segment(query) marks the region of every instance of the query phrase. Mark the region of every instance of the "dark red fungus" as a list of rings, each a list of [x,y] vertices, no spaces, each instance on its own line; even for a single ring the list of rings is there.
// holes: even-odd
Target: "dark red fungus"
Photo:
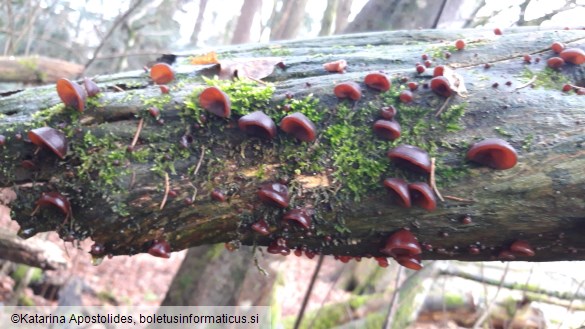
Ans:
[[[430,68],[432,65],[432,61],[428,60],[425,60],[424,62],[424,66],[428,68]]]
[[[558,54],[564,50],[565,49],[565,45],[562,43],[558,42],[554,42],[551,46],[552,51]]]
[[[394,121],[386,120],[381,119],[376,121],[373,126],[374,133],[380,137],[387,140],[394,140],[400,137],[401,132],[401,128],[398,122]]]
[[[273,254],[280,254],[284,256],[289,255],[291,250],[287,247],[285,238],[279,237],[270,244],[267,249],[267,252]]]
[[[89,253],[93,256],[101,256],[105,254],[105,247],[103,244],[99,243],[94,243],[90,248],[90,249]]]
[[[163,258],[170,258],[170,254],[171,250],[170,246],[168,242],[164,240],[153,240],[153,242],[152,246],[148,249],[148,253],[153,256]]]
[[[464,40],[460,39],[459,39],[455,41],[455,46],[457,49],[458,50],[462,50],[464,49],[466,45]]]
[[[518,240],[514,242],[513,242],[510,247],[509,249],[514,255],[519,256],[524,256],[531,257],[535,255],[534,249],[532,247],[527,241],[522,240]]]
[[[449,81],[444,77],[442,76],[438,76],[431,79],[430,84],[430,88],[437,94],[444,97],[448,97],[451,96],[452,92]]]
[[[480,249],[476,246],[471,246],[468,248],[468,252],[471,254],[475,255],[480,253]]]
[[[66,106],[69,106],[75,108],[80,112],[84,111],[87,95],[86,91],[77,83],[64,78],[62,78],[57,81],[56,86],[57,92],[60,98]]]
[[[293,209],[291,210],[290,210],[284,214],[282,220],[286,222],[292,221],[296,223],[301,227],[305,229],[309,229],[311,224],[311,216],[307,214],[307,212],[303,209]]]
[[[379,266],[383,268],[388,267],[389,264],[387,258],[385,257],[375,257],[375,259],[377,262]]]
[[[254,223],[251,227],[254,231],[261,235],[270,235],[269,226],[265,220],[265,219],[262,218]]]
[[[356,83],[352,81],[340,83],[334,87],[334,92],[335,96],[341,99],[348,98],[355,101],[359,100],[361,97],[361,93],[360,86]]]
[[[316,128],[312,121],[303,114],[299,112],[295,112],[283,118],[280,123],[280,128],[285,132],[292,135],[296,138],[302,141],[307,142],[311,142],[315,140],[316,136]]]
[[[25,160],[21,161],[21,166],[26,169],[28,170],[35,171],[39,169],[37,165],[34,161],[30,160]]]
[[[563,93],[564,92],[568,92],[572,90],[574,88],[569,84],[564,84],[562,88]]]
[[[422,60],[425,61],[423,60],[428,60],[429,58],[430,57],[426,54],[422,54],[421,57]]]
[[[364,82],[367,86],[371,88],[379,91],[384,92],[389,90],[391,86],[391,82],[385,74],[376,72],[377,73],[371,73],[365,76]]]
[[[331,72],[344,73],[346,66],[347,68],[347,63],[345,60],[341,59],[342,60],[338,60],[331,62],[330,62],[323,64],[324,69],[329,72]]]
[[[409,193],[410,191],[411,199],[413,204],[421,207],[429,211],[433,211],[436,207],[436,201],[434,193],[431,187],[427,183],[421,182],[415,182],[417,183],[412,183],[408,185]]]
[[[508,250],[501,250],[498,255],[498,259],[505,261],[504,260],[510,261],[508,260],[514,260],[515,258],[514,254]]]
[[[560,57],[552,57],[547,60],[547,66],[554,69],[557,69],[561,67],[565,64],[565,61]]]
[[[345,255],[340,255],[339,257],[338,255],[338,260],[339,260],[343,263],[347,263],[354,257]]]
[[[437,66],[436,66],[433,71],[433,77],[443,76],[445,69],[445,67],[441,65]]]
[[[0,134],[0,146],[4,146],[6,141],[6,137],[5,136]]]
[[[276,136],[277,132],[276,126],[274,122],[269,116],[264,113],[260,111],[256,111],[243,116],[238,120],[238,125],[240,129],[250,135],[266,139],[272,139]]]
[[[472,223],[472,219],[470,215],[466,215],[461,218],[461,223],[465,225],[471,224]]]
[[[494,28],[493,32],[494,32],[495,35],[502,35],[502,32],[500,28]]]
[[[84,86],[88,96],[91,97],[98,95],[100,92],[100,90],[96,83],[90,79],[86,77],[85,79],[84,77]]]
[[[59,158],[64,159],[67,154],[68,150],[68,145],[67,140],[64,134],[58,130],[48,127],[40,127],[32,130],[28,132],[28,136],[31,142],[36,145],[40,147],[47,147],[56,154]]]
[[[409,145],[400,145],[390,150],[387,154],[388,157],[399,166],[404,167],[408,169],[413,170],[424,173],[430,173],[431,169],[431,161],[429,157],[427,152],[417,147]]]
[[[413,101],[413,95],[411,91],[409,90],[402,90],[399,95],[399,99],[404,103],[409,103]]]
[[[257,193],[258,196],[262,202],[269,205],[284,208],[288,207],[289,200],[288,189],[285,185],[278,183],[274,182],[270,182],[261,185]]]
[[[523,58],[524,62],[529,63],[531,63],[532,59],[532,56],[528,54],[524,54],[526,55],[523,55]]]
[[[52,192],[43,193],[39,199],[36,202],[37,207],[53,206],[59,209],[66,216],[66,220],[72,215],[72,211],[70,203],[68,199],[59,192],[52,191]]]
[[[310,259],[313,259],[314,258],[316,254],[315,252],[310,250],[306,250],[305,252],[305,256]]]
[[[220,202],[224,202],[226,201],[226,197],[224,193],[218,190],[215,190],[211,192],[211,198],[215,200]]]
[[[424,73],[426,69],[425,66],[418,64],[420,65],[416,65],[416,68],[415,66],[417,73],[421,74]]]
[[[403,179],[397,178],[386,178],[383,183],[386,188],[392,193],[392,196],[400,206],[407,208],[411,208],[411,203],[410,194],[408,190],[408,185]]]
[[[168,94],[170,92],[170,88],[166,85],[160,85],[159,88],[162,94]]]
[[[384,248],[379,251],[395,258],[402,256],[413,256],[421,254],[422,250],[420,245],[414,235],[409,230],[402,229],[395,232],[386,239]]]
[[[585,63],[585,53],[582,49],[576,48],[570,48],[563,50],[559,55],[564,61],[572,64],[579,65]]]
[[[157,119],[160,117],[160,110],[156,107],[150,107],[148,110],[150,115],[154,118]]]
[[[165,63],[157,63],[151,67],[150,72],[150,76],[153,81],[157,84],[166,84],[170,82],[174,79],[174,73],[170,65]]]
[[[511,168],[515,166],[517,162],[517,154],[514,148],[504,140],[496,138],[489,138],[475,144],[474,143],[467,153],[467,159],[495,169],[503,170]]]
[[[201,107],[202,107],[209,112],[221,117],[226,118],[230,117],[231,113],[231,103],[228,95],[218,88],[216,87],[207,87],[199,96],[199,100]]]
[[[408,268],[409,269],[417,271],[423,268],[421,261],[420,255],[410,256],[407,255],[403,256],[399,256],[395,258],[398,263],[404,267]]]
[[[394,106],[390,105],[390,106],[381,107],[380,114],[384,119],[391,120],[393,119],[397,112],[396,108]]]

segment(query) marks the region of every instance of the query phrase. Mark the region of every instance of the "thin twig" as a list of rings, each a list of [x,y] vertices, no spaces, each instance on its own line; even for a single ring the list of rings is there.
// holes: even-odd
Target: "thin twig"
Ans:
[[[579,292],[582,287],[585,283],[585,280],[582,280],[576,290],[571,300],[569,307],[567,309],[567,313],[566,311],[567,316],[563,317],[563,319],[566,319],[571,312],[573,311],[573,307],[574,303],[577,298]],[[562,320],[558,327],[559,329],[563,327],[563,324],[564,320]]]
[[[384,324],[383,328],[387,329],[391,329],[395,312],[395,306],[397,305],[398,295],[400,283],[400,279],[402,272],[402,266],[398,266],[398,268],[395,281],[395,285],[391,301],[389,305],[388,313]]]
[[[430,185],[441,201],[443,202],[445,201],[438,189],[436,185],[435,176],[435,170],[436,166],[435,164],[436,160],[433,156],[433,158],[431,158],[431,164],[430,181]]]
[[[448,96],[443,104],[439,109],[435,115],[435,117],[439,117],[441,113],[442,113],[449,103],[453,96]]]
[[[202,162],[204,158],[205,151],[205,147],[203,144],[201,147],[201,154],[195,169],[193,174],[194,178],[197,174],[201,166]]]
[[[473,329],[479,329],[483,323],[488,317],[490,313],[490,311],[496,300],[500,292],[503,285],[509,269],[510,262],[506,262],[506,267],[505,265],[504,271],[500,279],[500,283],[497,288],[496,292],[492,300],[487,303],[487,298],[486,300],[487,306],[483,313],[482,314],[475,323],[473,327]]]
[[[253,81],[263,85],[268,85],[267,83],[263,81],[250,76],[247,76],[245,77]]]
[[[515,88],[513,91],[519,90],[529,86],[536,81],[537,77],[535,74],[528,82]]]
[[[134,148],[137,142],[143,126],[144,119],[142,117],[139,121],[137,129],[130,146],[132,148]]]
[[[341,270],[340,270],[335,278],[331,284],[326,295],[322,301],[316,313],[313,317],[310,323],[307,327],[308,328],[313,328],[314,323],[319,317],[321,310],[323,310],[323,305],[324,305],[326,301],[328,301],[330,296],[333,289],[337,284],[337,283],[342,276],[345,271],[348,267],[343,265]]]
[[[167,201],[169,192],[170,192],[170,188],[169,177],[168,173],[165,172],[165,193],[162,201],[160,206],[160,210],[162,210],[164,207]]]
[[[467,199],[462,198],[454,196],[447,195],[443,197],[449,200],[461,202],[469,203],[473,203],[477,202],[475,200]]]
[[[324,259],[324,254],[319,255],[317,264],[314,271],[309,285],[306,292],[300,309],[293,328],[298,329],[301,323],[311,294],[315,283],[319,273]]]

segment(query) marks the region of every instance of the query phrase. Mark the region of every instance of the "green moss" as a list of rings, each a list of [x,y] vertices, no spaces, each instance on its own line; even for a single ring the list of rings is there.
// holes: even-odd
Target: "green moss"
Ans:
[[[262,55],[279,56],[287,56],[291,54],[292,52],[287,48],[281,45],[272,45],[265,48],[258,49],[258,53]]]
[[[170,94],[162,94],[162,93],[158,96],[142,100],[144,106],[148,108],[149,107],[155,107],[159,109],[163,109],[165,105],[169,104],[171,102],[172,98]]]
[[[41,281],[43,277],[43,271],[39,268],[29,266],[20,264],[18,265],[17,265],[15,270],[12,272],[11,277],[17,282],[21,282],[27,275],[28,270],[32,271],[29,278],[29,283],[36,283],[41,282]]]
[[[497,126],[493,128],[497,133],[505,137],[512,137],[513,135],[502,128],[498,126]]]
[[[534,140],[534,136],[533,134],[529,134],[523,139],[522,144],[522,149],[526,151],[530,150],[532,146]]]
[[[460,307],[464,305],[465,301],[461,295],[452,293],[445,293],[444,298],[445,306],[451,309],[455,309]]]
[[[545,69],[535,72],[534,72],[528,68],[524,68],[524,69],[521,73],[520,77],[527,82],[533,79],[534,76],[536,76],[534,83],[533,83],[535,87],[541,87],[546,89],[550,89],[561,90],[563,85],[570,82],[569,78],[560,72],[550,68],[546,67]]]
[[[285,99],[284,104],[290,107],[289,113],[299,112],[305,115],[309,119],[313,122],[317,124],[323,120],[326,110],[319,107],[319,101],[316,97],[315,99],[311,93],[309,95],[301,99],[293,98],[289,99]],[[280,116],[284,117],[285,113],[279,113],[279,117]],[[276,118],[277,122],[282,118]]]

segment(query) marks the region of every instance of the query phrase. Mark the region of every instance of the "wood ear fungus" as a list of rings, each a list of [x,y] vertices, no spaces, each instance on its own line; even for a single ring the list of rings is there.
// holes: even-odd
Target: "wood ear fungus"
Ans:
[[[220,117],[225,118],[230,117],[231,113],[231,103],[229,99],[228,95],[218,88],[216,87],[207,87],[199,96],[199,100],[201,107],[210,112]]]
[[[531,245],[526,241],[522,240],[518,240],[514,242],[513,242],[510,247],[509,249],[514,255],[531,257],[535,255],[535,252]]]
[[[565,63],[564,59],[560,57],[552,57],[547,60],[547,66],[554,69],[558,69],[564,65]]]
[[[408,190],[408,185],[403,179],[397,178],[386,178],[383,183],[386,188],[392,193],[394,198],[401,207],[407,208],[411,208],[411,201],[410,194]]]
[[[451,96],[452,92],[450,84],[448,80],[443,76],[438,76],[431,79],[430,84],[430,88],[437,94],[444,97],[448,97]]]
[[[309,214],[303,209],[293,209],[284,214],[282,220],[286,222],[294,221],[292,222],[294,222],[304,229],[309,229],[311,224],[311,218]]]
[[[380,112],[380,116],[385,119],[388,120],[392,120],[395,116],[397,112],[396,108],[394,106],[390,105],[391,106],[386,106],[381,108]]]
[[[400,145],[390,150],[387,154],[388,157],[399,166],[412,170],[423,173],[430,174],[431,170],[431,161],[429,157],[427,152],[417,147],[409,145]]]
[[[395,232],[387,238],[385,244],[384,248],[379,251],[385,254],[397,258],[403,256],[415,256],[421,254],[422,250],[420,245],[413,234],[409,230],[402,229]]]
[[[33,216],[40,207],[53,206],[60,210],[65,216],[65,223],[72,215],[72,211],[70,203],[68,199],[59,192],[51,191],[53,192],[43,193],[41,196],[36,202],[36,206],[37,206],[33,212]]]
[[[400,264],[400,265],[409,269],[417,271],[423,268],[420,255],[415,255],[413,256],[399,256],[394,259]]]
[[[392,141],[400,137],[401,133],[401,128],[398,122],[394,121],[386,120],[377,120],[373,126],[374,133],[380,137],[384,139]]]
[[[288,207],[289,203],[289,199],[288,190],[287,186],[274,182],[262,184],[257,193],[257,194],[261,201],[268,205],[277,207],[284,208]]]
[[[440,65],[435,67],[433,73],[433,77],[443,76],[445,69],[446,68],[442,65]]]
[[[270,234],[269,227],[269,226],[265,220],[265,219],[262,218],[254,223],[251,227],[254,231],[261,235],[263,235],[265,236]]]
[[[323,64],[324,69],[329,72],[331,72],[344,73],[346,66],[347,68],[347,63],[345,60],[341,59],[336,61],[330,62]]]
[[[560,52],[559,57],[563,59],[564,61],[572,64],[579,65],[585,63],[585,53],[582,49],[576,48],[569,48]]]
[[[166,63],[156,63],[151,67],[150,72],[150,76],[153,81],[157,84],[166,84],[170,82],[174,79],[174,73],[170,65]]]
[[[517,162],[517,154],[514,148],[504,140],[496,138],[489,138],[475,144],[467,151],[467,159],[474,162],[496,169],[501,170],[509,169],[515,166]]]
[[[61,132],[53,128],[47,127],[43,127],[35,129],[28,132],[28,136],[32,143],[40,147],[44,147],[48,148],[58,156],[59,158],[64,159],[67,154],[68,150],[68,144],[65,135]]]
[[[371,73],[365,76],[364,82],[367,86],[371,88],[379,91],[384,92],[389,90],[391,86],[391,82],[390,81],[386,75],[382,73]]]
[[[256,111],[243,116],[238,120],[238,125],[240,129],[250,135],[266,139],[272,139],[276,136],[277,132],[276,126],[274,122],[269,116],[264,113],[260,111]]]
[[[295,112],[283,118],[280,123],[280,128],[287,133],[292,135],[296,138],[302,141],[307,142],[311,142],[315,140],[316,136],[316,128],[312,121],[303,114],[299,112]]]
[[[551,46],[552,51],[558,54],[562,52],[565,48],[565,45],[562,43],[558,42],[554,42]]]
[[[170,246],[167,241],[163,240],[154,240],[152,246],[149,248],[148,253],[153,256],[163,258],[170,258],[170,254],[171,250]]]
[[[348,98],[352,100],[356,101],[360,99],[362,95],[361,93],[360,86],[356,83],[352,81],[337,84],[334,88],[334,95],[341,99]]]
[[[409,90],[404,90],[400,92],[399,97],[400,101],[404,103],[409,103],[413,101],[413,93]]]
[[[86,77],[85,79],[84,77],[84,86],[88,96],[91,97],[98,95],[100,92],[100,90],[96,83],[90,79]]]
[[[267,252],[273,254],[279,254],[285,256],[290,254],[290,249],[287,247],[285,238],[279,237],[270,244],[267,249]]]
[[[433,191],[430,186],[426,183],[422,182],[415,182],[417,183],[412,183],[408,185],[408,189],[410,193],[411,197],[412,203],[427,210],[428,211],[432,211],[436,209],[436,199]]]
[[[57,81],[56,86],[57,92],[60,98],[66,106],[69,106],[75,108],[80,112],[84,111],[87,95],[86,91],[77,83],[64,78],[62,78]]]

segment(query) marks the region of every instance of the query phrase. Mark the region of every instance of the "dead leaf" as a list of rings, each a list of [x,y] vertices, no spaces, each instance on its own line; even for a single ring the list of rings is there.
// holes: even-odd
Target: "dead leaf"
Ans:
[[[459,95],[459,96],[464,98],[467,97],[467,90],[465,86],[463,77],[448,66],[444,66],[443,76],[449,81],[450,86],[451,90]]]
[[[221,62],[217,59],[217,55],[215,51],[212,51],[205,54],[191,58],[190,63],[194,65],[217,64]]]
[[[274,67],[282,62],[282,58],[278,57],[267,57],[263,58],[246,59],[231,61],[222,61],[220,64],[219,79],[247,78],[258,80],[260,80],[270,75],[274,71]]]

